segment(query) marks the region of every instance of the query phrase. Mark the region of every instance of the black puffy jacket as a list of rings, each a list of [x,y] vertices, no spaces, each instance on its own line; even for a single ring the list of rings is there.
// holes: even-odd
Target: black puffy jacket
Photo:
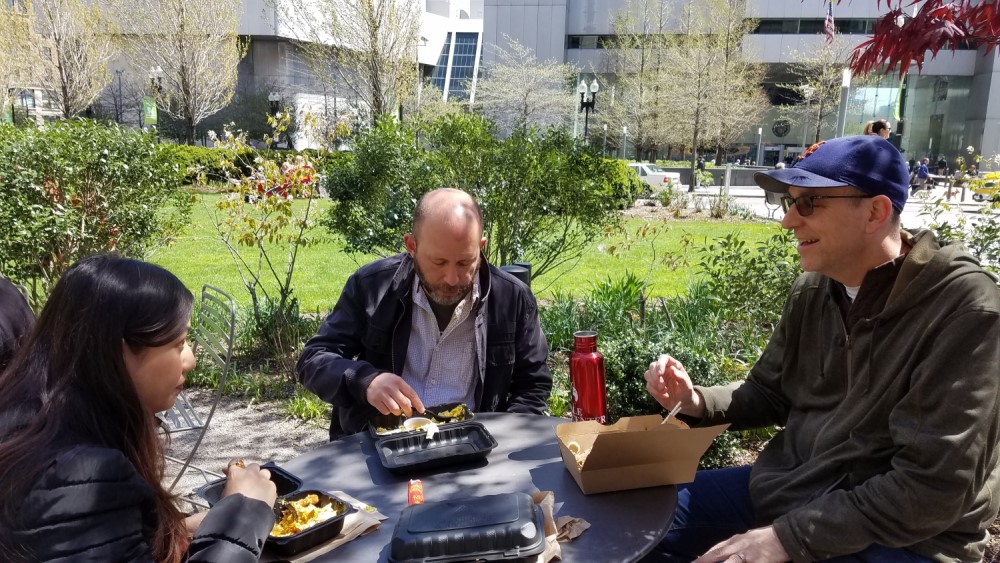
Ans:
[[[412,258],[406,252],[365,265],[349,278],[336,305],[316,335],[305,345],[296,369],[302,384],[335,407],[330,431],[331,439],[362,430],[377,411],[367,403],[366,390],[373,379],[381,372],[401,374],[406,357],[411,325],[412,303],[411,292],[416,276]],[[510,412],[543,414],[553,381],[546,365],[548,353],[545,337],[541,330],[535,298],[522,282],[488,263],[484,256],[478,273],[481,298],[475,311],[477,326],[486,323],[486,362],[480,369],[475,410],[479,412]]]
[[[31,560],[68,562],[89,561],[152,561],[151,544],[156,524],[153,491],[119,449],[81,445],[63,451],[42,474],[21,505],[19,526],[13,533],[14,541],[24,547]],[[257,561],[274,521],[273,513],[266,503],[236,494],[225,497],[210,510],[197,530],[186,556],[188,562],[222,562],[249,563]]]

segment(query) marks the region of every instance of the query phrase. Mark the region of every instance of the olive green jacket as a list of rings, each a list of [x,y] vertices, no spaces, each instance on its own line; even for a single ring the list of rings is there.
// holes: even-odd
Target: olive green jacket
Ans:
[[[750,491],[758,525],[771,525],[793,561],[812,561],[860,551],[873,544],[908,548],[935,561],[981,561],[987,541],[986,530],[1000,508],[997,442],[1000,435],[1000,292],[995,281],[961,245],[941,246],[930,231],[903,233],[914,245],[903,263],[883,311],[847,330],[831,293],[832,279],[816,274],[804,274],[796,280],[775,333],[745,382],[717,388],[700,388],[707,410],[702,426],[731,422],[734,429],[777,425],[782,428],[761,453],[751,472]]]

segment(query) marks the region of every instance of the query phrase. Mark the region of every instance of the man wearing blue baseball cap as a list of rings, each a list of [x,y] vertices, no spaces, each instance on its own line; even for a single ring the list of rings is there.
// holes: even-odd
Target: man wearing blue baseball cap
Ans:
[[[1000,295],[995,280],[962,245],[941,243],[930,230],[902,231],[899,217],[908,197],[908,169],[897,149],[879,136],[861,136],[833,139],[810,147],[794,167],[757,173],[754,178],[771,199],[784,203],[782,226],[793,231],[804,274],[796,280],[770,341],[744,382],[718,387],[695,386],[679,361],[664,354],[646,371],[647,390],[666,409],[679,404],[690,422],[701,425],[732,424],[732,429],[774,426],[780,428],[752,466],[699,472],[694,482],[680,489],[674,525],[649,561],[745,562],[817,561],[981,561],[988,540],[987,528],[1000,510],[1000,477],[997,446],[1000,434]]]

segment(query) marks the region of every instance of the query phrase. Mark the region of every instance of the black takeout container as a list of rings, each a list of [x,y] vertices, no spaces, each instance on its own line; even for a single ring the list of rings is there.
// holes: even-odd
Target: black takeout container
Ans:
[[[316,494],[319,498],[320,504],[335,503],[343,512],[323,522],[310,527],[296,534],[281,537],[269,536],[265,547],[276,554],[286,556],[295,555],[329,541],[335,538],[343,529],[347,516],[357,510],[347,502],[331,494],[316,490],[302,490],[282,497],[289,502],[300,499],[309,494]]]
[[[264,548],[280,555],[287,556],[299,553],[331,540],[342,531],[346,517],[357,510],[347,502],[329,493],[316,490],[299,490],[302,484],[301,479],[270,461],[260,466],[270,471],[270,480],[275,483],[278,497],[289,502],[300,499],[310,493],[319,495],[321,504],[335,502],[347,507],[345,511],[331,519],[306,529],[297,534],[283,537],[269,536]],[[221,478],[195,489],[195,493],[212,506],[220,501],[227,479]]]
[[[404,472],[469,462],[485,458],[497,445],[496,440],[480,422],[463,422],[443,425],[432,438],[428,438],[425,432],[412,432],[387,436],[376,441],[375,446],[381,462],[386,469],[395,472]]]
[[[527,493],[508,493],[474,498],[459,499],[408,506],[402,512],[394,530],[390,545],[389,562],[394,563],[439,563],[476,560],[503,561],[520,560],[543,552],[545,545],[543,515]]]
[[[268,462],[261,465],[262,469],[268,469],[271,475],[270,480],[275,483],[278,497],[281,497],[296,492],[302,483],[300,479],[272,462]],[[227,481],[224,477],[196,488],[194,492],[206,501],[210,506],[214,506],[222,497],[222,493]]]
[[[404,422],[408,417],[401,415],[390,414],[386,415],[379,413],[370,419],[368,426],[369,433],[372,438],[376,440],[390,436],[397,436],[401,434],[414,433],[423,433],[423,431],[413,431],[405,430],[403,426]],[[431,406],[427,409],[437,412],[448,411],[462,404],[458,402],[439,405]],[[475,414],[466,408],[466,418],[445,423],[437,425],[440,427],[474,419]],[[413,417],[421,417],[425,415],[414,412]],[[378,428],[390,429],[386,432],[379,432]]]

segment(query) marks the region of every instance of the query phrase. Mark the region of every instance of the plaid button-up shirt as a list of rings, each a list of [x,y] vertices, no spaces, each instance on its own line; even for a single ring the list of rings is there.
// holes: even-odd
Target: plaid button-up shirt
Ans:
[[[477,275],[470,294],[457,305],[447,326],[441,331],[418,275],[412,290],[413,307],[410,335],[405,364],[401,376],[416,392],[426,407],[455,402],[462,402],[475,409],[475,388],[477,381],[477,349],[474,308],[480,297],[480,289]]]

